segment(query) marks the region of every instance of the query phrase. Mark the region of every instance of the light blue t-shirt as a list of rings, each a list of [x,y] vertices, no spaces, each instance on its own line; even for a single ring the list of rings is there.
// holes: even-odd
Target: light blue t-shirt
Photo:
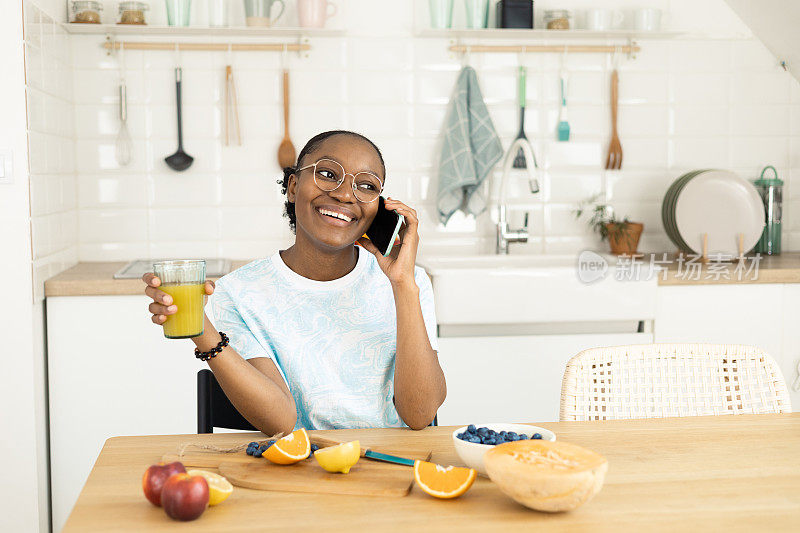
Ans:
[[[297,428],[318,429],[404,427],[393,403],[393,382],[396,348],[396,309],[391,285],[372,254],[359,248],[357,263],[353,270],[341,278],[330,281],[315,281],[301,276],[290,269],[277,252],[271,257],[254,261],[220,278],[208,303],[207,314],[216,328],[229,336],[231,346],[245,359],[268,357],[274,361],[293,396],[297,409]],[[422,314],[431,346],[438,350],[433,292],[429,278],[421,267],[415,267],[415,278],[419,291]]]

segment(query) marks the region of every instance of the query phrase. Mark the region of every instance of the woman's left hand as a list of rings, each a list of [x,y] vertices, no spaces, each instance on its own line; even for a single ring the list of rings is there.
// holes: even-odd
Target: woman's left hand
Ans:
[[[357,243],[376,256],[378,264],[393,285],[415,284],[414,269],[419,239],[418,232],[418,218],[415,210],[400,201],[387,197],[385,201],[385,208],[404,216],[405,221],[399,232],[400,242],[394,244],[392,250],[388,256],[384,256],[370,240],[365,237],[358,238]]]

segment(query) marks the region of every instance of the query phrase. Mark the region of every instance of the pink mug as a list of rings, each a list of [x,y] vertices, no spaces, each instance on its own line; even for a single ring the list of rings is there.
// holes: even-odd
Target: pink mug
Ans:
[[[326,20],[336,14],[337,10],[337,6],[328,0],[298,0],[297,4],[299,23],[301,27],[313,27],[320,28],[324,27]]]

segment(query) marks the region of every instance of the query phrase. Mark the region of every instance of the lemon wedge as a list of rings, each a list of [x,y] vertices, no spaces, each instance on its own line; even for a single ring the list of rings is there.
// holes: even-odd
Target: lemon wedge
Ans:
[[[360,457],[360,442],[357,440],[334,446],[320,449],[314,453],[314,457],[323,469],[329,472],[336,473],[348,473],[351,467],[357,463]]]
[[[229,481],[224,477],[218,474],[203,470],[190,470],[186,473],[192,476],[201,476],[205,478],[209,487],[209,506],[217,505],[227,499],[233,491],[233,487]]]

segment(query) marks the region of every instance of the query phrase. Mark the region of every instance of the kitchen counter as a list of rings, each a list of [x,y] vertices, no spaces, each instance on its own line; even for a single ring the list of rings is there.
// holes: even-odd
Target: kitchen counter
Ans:
[[[800,413],[549,423],[540,424],[558,434],[558,440],[584,446],[606,456],[609,466],[604,486],[593,499],[574,512],[550,514],[529,510],[506,497],[489,479],[478,477],[470,491],[454,501],[441,501],[424,494],[416,485],[406,497],[389,497],[252,490],[236,486],[230,498],[188,525],[171,521],[161,509],[150,504],[142,494],[141,477],[147,465],[160,461],[164,453],[174,453],[181,443],[192,442],[227,447],[263,437],[260,433],[118,437],[107,440],[63,531],[120,531],[211,531],[298,530],[333,531],[358,529],[384,531],[534,530],[538,529],[611,531],[628,530],[795,530],[800,516],[800,468],[795,453],[800,445]],[[439,464],[462,464],[454,451],[451,434],[455,427],[430,427],[423,430],[391,429],[342,430],[314,432],[341,441],[359,439],[363,445],[396,453],[424,450],[433,452],[431,460]],[[347,475],[360,476],[356,469]]]
[[[129,262],[122,261],[120,262],[82,262],[46,281],[45,286],[45,297],[68,296],[128,295],[143,295],[145,286],[141,279],[114,279],[113,275]],[[233,260],[231,264],[231,270],[241,267],[251,261],[239,261]],[[219,278],[209,276],[208,280],[215,280]]]
[[[702,265],[695,261],[690,265],[688,259],[682,263],[673,255],[669,255],[667,261],[659,264],[667,270],[665,274],[659,275],[659,285],[736,284],[771,283],[800,283],[800,252],[787,252],[777,256],[764,256],[758,261],[751,257],[746,256],[740,276],[736,269],[737,263],[708,264]],[[82,262],[44,282],[46,297],[65,296],[125,295],[136,295],[143,294],[143,282],[139,279],[129,279],[119,280],[113,278],[114,273],[124,266],[127,262]],[[230,261],[232,270],[247,264],[249,260]],[[649,255],[637,260],[643,265],[649,265]],[[663,257],[656,253],[656,261]],[[618,265],[617,268],[626,268]],[[218,278],[208,277],[213,280]]]
[[[690,264],[689,256],[681,262],[674,254],[668,255],[667,262],[660,264],[667,271],[659,276],[659,285],[696,285],[719,284],[754,284],[777,283],[800,283],[800,252],[786,252],[776,256],[762,256],[758,259],[752,256],[746,256],[741,264],[737,261],[725,263],[713,263],[701,264],[696,257]],[[649,265],[650,259],[648,254],[641,260],[643,265]],[[664,256],[655,254],[656,262]]]

